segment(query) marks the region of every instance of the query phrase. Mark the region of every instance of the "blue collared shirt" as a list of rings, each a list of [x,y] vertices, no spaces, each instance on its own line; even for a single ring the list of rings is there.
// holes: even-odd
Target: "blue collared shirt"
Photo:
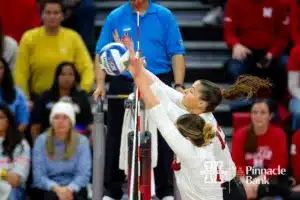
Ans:
[[[33,179],[33,187],[48,191],[52,190],[53,186],[57,185],[62,186],[66,186],[70,189],[75,192],[79,192],[82,188],[86,188],[88,184],[90,179],[92,162],[90,148],[88,139],[86,137],[79,134],[77,135],[78,139],[78,143],[76,147],[76,150],[72,158],[68,160],[63,159],[65,147],[65,143],[57,140],[54,141],[55,159],[50,159],[46,150],[47,142],[48,130],[46,132],[40,135],[35,141],[32,155]]]
[[[172,70],[172,56],[185,53],[181,34],[175,18],[169,9],[155,3],[149,2],[150,4],[148,9],[144,15],[140,17],[140,39],[141,57],[146,57],[147,69],[156,75],[158,74],[167,73]],[[128,2],[112,11],[108,16],[102,29],[96,48],[96,54],[100,52],[102,48],[107,44],[113,42],[113,31],[117,30],[121,39],[127,32],[134,42],[135,51],[137,48],[137,16],[135,11],[131,7],[130,3]],[[124,75],[128,77],[131,77],[127,71]]]

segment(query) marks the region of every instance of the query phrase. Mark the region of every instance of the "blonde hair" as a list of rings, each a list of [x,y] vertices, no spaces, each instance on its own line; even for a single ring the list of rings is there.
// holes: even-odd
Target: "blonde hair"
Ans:
[[[63,160],[69,160],[73,157],[76,152],[77,146],[79,141],[78,137],[78,133],[72,130],[70,130],[67,140],[64,141],[64,146],[65,144],[64,150]],[[46,140],[46,151],[50,159],[54,160],[57,159],[57,155],[55,151],[55,147],[54,140],[55,142],[55,137],[53,133],[53,129],[51,127],[48,131],[48,134]]]
[[[216,135],[216,131],[214,130],[212,125],[210,124],[205,124],[203,130],[203,134],[205,143],[207,143],[211,141]]]
[[[190,140],[195,146],[200,147],[205,145],[210,142],[210,141],[215,135],[215,131],[213,130],[213,126],[210,124],[206,124],[204,120],[201,116],[194,114],[184,114],[177,119],[176,124],[177,128],[181,134],[185,137],[190,139]]]

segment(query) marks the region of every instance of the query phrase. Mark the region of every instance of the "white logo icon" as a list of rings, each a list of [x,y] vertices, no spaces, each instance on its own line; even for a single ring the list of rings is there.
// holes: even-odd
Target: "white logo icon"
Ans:
[[[272,8],[268,8],[264,7],[263,10],[263,17],[267,18],[271,18],[272,16]]]

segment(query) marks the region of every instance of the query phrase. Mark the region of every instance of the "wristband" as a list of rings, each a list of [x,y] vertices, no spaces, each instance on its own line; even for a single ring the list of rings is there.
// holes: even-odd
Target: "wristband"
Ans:
[[[175,90],[177,87],[181,87],[182,89],[186,89],[185,88],[183,84],[175,84],[174,86]]]
[[[2,180],[6,178],[8,172],[6,171],[8,170],[2,169],[0,175],[0,176]]]

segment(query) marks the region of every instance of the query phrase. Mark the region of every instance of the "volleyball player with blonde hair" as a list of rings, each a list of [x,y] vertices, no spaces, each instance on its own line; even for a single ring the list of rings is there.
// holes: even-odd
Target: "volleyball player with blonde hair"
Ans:
[[[162,136],[177,156],[181,163],[181,169],[175,172],[176,180],[182,199],[187,200],[223,200],[223,195],[221,185],[217,182],[215,182],[215,176],[211,176],[212,174],[207,174],[207,166],[209,166],[216,162],[213,153],[213,149],[212,140],[215,136],[216,132],[211,124],[206,123],[202,117],[196,114],[187,113],[180,116],[176,119],[175,123],[170,119],[163,105],[151,90],[148,84],[144,84],[144,82],[135,72],[139,73],[139,68],[135,71],[135,67],[131,66],[129,71],[135,78],[136,76],[135,82],[140,91],[147,110],[148,111],[152,121],[156,124]],[[217,168],[212,168],[211,173],[217,174]]]
[[[133,77],[138,88],[149,88],[159,99],[167,113],[169,118],[174,122],[183,114],[189,113],[199,115],[204,119],[206,123],[210,123],[216,131],[216,136],[212,140],[213,147],[212,151],[217,163],[222,163],[222,166],[218,166],[218,181],[223,184],[225,189],[223,193],[224,199],[246,199],[244,190],[235,179],[236,173],[236,169],[229,150],[225,142],[225,135],[214,117],[212,113],[215,109],[222,101],[223,98],[230,100],[234,100],[244,96],[248,98],[253,97],[266,97],[270,95],[270,87],[272,86],[270,82],[257,77],[248,75],[240,76],[236,83],[227,90],[222,90],[215,84],[206,80],[201,80],[195,81],[192,87],[188,89],[183,93],[177,91],[161,82],[158,78],[143,67],[143,61],[135,59],[134,54],[133,45],[131,40],[128,36],[123,39],[123,42],[131,52],[131,56],[130,60],[131,64],[129,70]]]

